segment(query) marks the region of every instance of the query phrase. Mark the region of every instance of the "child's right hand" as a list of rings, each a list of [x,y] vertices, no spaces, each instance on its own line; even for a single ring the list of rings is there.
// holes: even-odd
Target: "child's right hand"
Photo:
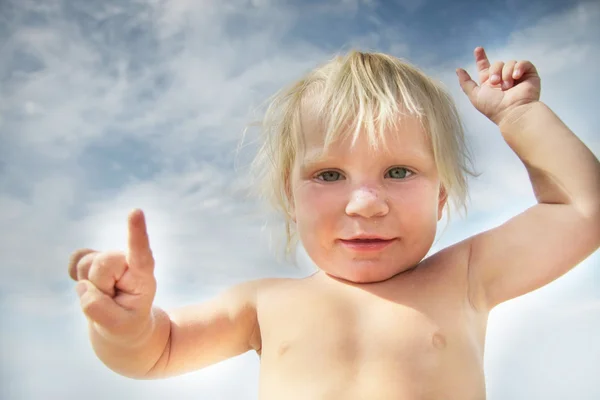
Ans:
[[[151,311],[156,289],[156,281],[154,275],[154,261],[149,243],[144,216],[142,210],[134,210],[128,217],[128,252],[99,252],[87,249],[76,250],[71,256],[69,266],[69,276],[77,282],[76,290],[80,296],[81,307],[94,329],[107,340],[123,343],[132,343],[151,328]]]

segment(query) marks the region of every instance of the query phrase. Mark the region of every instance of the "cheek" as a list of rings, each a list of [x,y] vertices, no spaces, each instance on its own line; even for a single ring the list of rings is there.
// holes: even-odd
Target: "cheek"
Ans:
[[[337,190],[330,188],[325,188],[310,184],[306,184],[296,190],[294,197],[295,205],[296,228],[301,236],[306,232],[313,236],[327,230],[334,229],[340,215],[344,210],[345,198],[341,190]]]
[[[317,184],[308,183],[297,188],[294,198],[296,207],[299,213],[312,215],[317,214],[325,214],[334,212],[337,209],[343,204],[347,196],[341,188],[326,187],[322,187]]]
[[[412,222],[416,224],[420,224],[427,220],[433,218],[437,220],[438,202],[437,190],[433,185],[426,182],[419,182],[415,181],[413,185],[409,189],[391,193],[390,198],[398,211],[407,222]]]

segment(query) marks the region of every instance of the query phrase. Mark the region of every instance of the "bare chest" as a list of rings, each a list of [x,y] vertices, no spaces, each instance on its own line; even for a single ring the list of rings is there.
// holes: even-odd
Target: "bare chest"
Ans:
[[[356,299],[352,300],[329,297],[306,297],[282,299],[268,312],[268,316],[262,323],[262,354],[268,353],[278,358],[290,357],[290,353],[309,354],[313,357],[328,358],[347,361],[370,359],[389,360],[398,363],[408,362],[414,365],[419,360],[424,361],[429,356],[438,358],[466,345],[471,338],[469,334],[469,317],[460,311],[460,306],[446,309],[408,304],[400,304],[384,299]]]
[[[406,291],[404,295],[391,295],[385,291],[374,293],[359,291],[337,292],[290,290],[287,294],[270,303],[261,315],[262,352],[261,363],[263,369],[270,371],[262,380],[264,385],[277,386],[276,382],[286,382],[287,387],[307,387],[301,383],[312,382],[314,389],[330,388],[337,392],[324,395],[310,393],[311,398],[323,398],[340,394],[339,387],[352,388],[343,398],[353,398],[352,394],[373,395],[374,391],[382,398],[404,395],[408,398],[435,398],[438,392],[463,381],[473,388],[473,381],[480,392],[483,385],[481,339],[477,330],[479,321],[470,314],[461,297],[446,293],[438,298]]]

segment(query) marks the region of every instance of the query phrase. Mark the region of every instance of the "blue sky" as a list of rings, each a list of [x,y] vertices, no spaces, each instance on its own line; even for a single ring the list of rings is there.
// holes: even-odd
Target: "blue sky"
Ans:
[[[69,254],[75,248],[123,249],[126,214],[133,206],[145,209],[157,265],[157,305],[167,308],[207,299],[234,282],[264,276],[305,276],[312,268],[301,255],[298,267],[277,261],[269,247],[269,234],[277,236],[278,226],[264,207],[247,198],[245,167],[255,149],[252,130],[242,152],[236,152],[245,125],[259,118],[262,103],[272,92],[338,51],[355,47],[388,52],[413,61],[447,85],[460,107],[481,177],[471,182],[470,214],[453,222],[440,236],[433,251],[503,222],[535,202],[524,168],[489,121],[476,113],[459,90],[454,71],[457,66],[473,71],[472,49],[483,44],[492,59],[532,59],[542,75],[542,97],[595,153],[600,156],[597,68],[600,63],[600,4],[592,1],[515,1],[341,0],[337,1],[229,0],[44,1],[6,0],[0,2],[0,291],[0,398],[5,399],[157,399],[161,398],[256,399],[258,358],[250,353],[199,372],[163,381],[139,382],[116,376],[96,359],[87,340],[85,321],[65,268]],[[545,288],[500,306],[491,314],[486,347],[486,371],[489,399],[599,399],[600,256],[597,252],[568,274]]]

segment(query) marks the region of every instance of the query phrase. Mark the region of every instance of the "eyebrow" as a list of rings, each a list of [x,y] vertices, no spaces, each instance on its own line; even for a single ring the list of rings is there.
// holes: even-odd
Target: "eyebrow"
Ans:
[[[306,155],[302,157],[302,165],[310,165],[318,163],[323,161],[327,159],[328,158],[323,151],[311,151]]]
[[[321,150],[314,150],[308,152],[302,159],[301,163],[300,163],[302,167],[310,166],[335,159],[335,157],[327,154],[327,153]],[[393,158],[399,157],[415,161],[427,158],[427,154],[422,151],[413,149],[404,149],[404,150],[395,154],[391,153],[387,155]]]

